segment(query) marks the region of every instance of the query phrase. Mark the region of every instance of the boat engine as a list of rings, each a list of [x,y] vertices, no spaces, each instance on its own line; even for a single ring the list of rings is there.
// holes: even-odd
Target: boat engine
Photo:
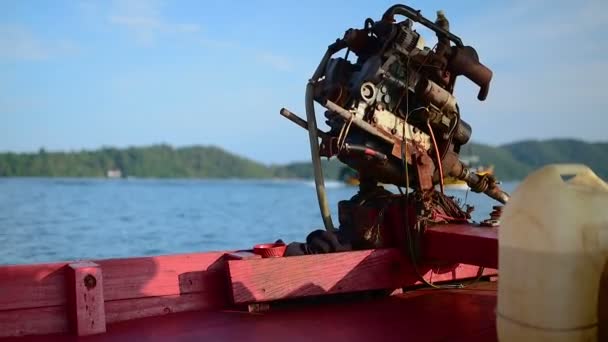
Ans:
[[[423,193],[433,191],[437,185],[443,190],[443,178],[449,176],[466,182],[474,192],[482,192],[505,204],[510,197],[500,189],[492,175],[479,175],[471,171],[459,158],[460,148],[470,140],[472,128],[462,117],[457,101],[453,94],[457,78],[463,76],[479,86],[478,100],[483,101],[488,95],[492,71],[481,63],[475,48],[464,45],[461,39],[449,31],[449,23],[443,12],[439,11],[435,22],[428,20],[418,11],[404,5],[394,5],[387,10],[378,21],[369,18],[364,21],[363,27],[347,29],[343,37],[331,44],[307,86],[306,97],[307,121],[284,109],[280,113],[308,130],[319,200],[326,228],[331,229],[319,157],[336,158],[359,172],[362,192],[365,188],[374,188],[378,182],[395,185]],[[314,101],[326,108],[325,117],[329,130],[325,132],[317,129]],[[437,42],[430,48],[414,25],[422,25],[434,32]]]

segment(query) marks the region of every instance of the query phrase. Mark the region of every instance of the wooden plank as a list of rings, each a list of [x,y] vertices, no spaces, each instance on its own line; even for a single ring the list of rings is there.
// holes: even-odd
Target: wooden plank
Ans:
[[[436,284],[439,283],[470,279],[477,277],[481,267],[474,265],[458,264],[457,265],[453,265],[448,268],[444,267],[432,268],[430,270],[426,270],[423,276],[428,282]],[[481,276],[488,277],[496,276],[498,273],[496,269],[490,268],[482,268],[481,269],[482,272]],[[418,280],[412,285],[419,285],[424,283]],[[406,283],[404,287],[411,285]]]
[[[5,337],[31,335],[39,335],[57,333],[64,333],[68,332],[69,328],[68,324],[66,306],[55,306],[51,307],[19,310],[14,310],[0,311],[0,337]]]
[[[498,268],[498,228],[494,227],[478,227],[470,225],[444,225],[427,228],[425,232],[424,254],[427,259],[432,260],[440,260],[445,262],[462,263],[492,268]]]
[[[77,336],[84,336],[106,332],[106,322],[104,302],[103,283],[103,277],[101,269],[98,264],[92,262],[83,261],[69,264],[67,269],[68,307],[68,313],[71,329]]]
[[[258,259],[262,258],[261,256],[250,251],[235,251],[237,252],[227,253],[225,255],[226,260],[241,260],[254,259]]]
[[[104,293],[106,301],[135,298],[165,296],[204,291],[206,287],[204,273],[214,266],[219,267],[223,261],[222,257],[226,252],[212,252],[210,253],[200,253],[137,258],[101,260],[95,261],[103,269],[104,277]]]
[[[190,293],[190,294],[156,297],[140,298],[121,300],[106,302],[106,318],[108,324],[141,318],[160,316],[172,313],[200,310],[208,310],[224,308],[226,305],[226,300],[220,296],[210,297],[203,293]]]
[[[181,273],[181,281],[189,284],[183,286],[190,290],[197,289],[201,291],[174,295],[155,297],[146,297],[108,301],[104,305],[106,323],[114,323],[126,320],[156,316],[171,313],[195,310],[205,310],[225,308],[229,302],[229,293],[225,270],[219,267],[203,272]],[[65,306],[53,306],[55,307],[33,308],[21,310],[14,310],[0,311],[0,337],[39,334],[61,333],[69,330],[69,316]],[[192,284],[188,283],[192,280]]]
[[[107,323],[111,323],[140,318],[157,316],[171,313],[198,310],[222,309],[228,305],[230,296],[225,265],[225,258],[220,255],[216,262],[208,266],[206,271],[197,271],[181,273],[179,279],[181,294],[162,296],[151,296],[113,300],[106,300],[105,306]]]
[[[148,257],[101,260],[93,261],[102,267],[104,275],[104,292],[106,300],[113,300],[157,296],[174,295],[204,291],[206,286],[203,273],[214,266],[218,267],[225,252],[211,252]],[[0,311],[7,310],[66,305],[66,267],[68,262],[61,263],[5,266],[0,267]]]
[[[239,304],[331,293],[349,292],[369,289],[369,283],[373,281],[376,289],[385,288],[399,287],[399,280],[402,267],[398,251],[391,249],[370,250],[320,255],[311,255],[292,257],[245,260],[232,260],[228,261],[234,303]],[[351,273],[355,267],[359,271],[355,274]]]
[[[232,284],[232,292],[234,303],[239,304],[267,301],[289,298],[380,289],[391,289],[422,284],[421,280],[412,267],[402,256],[399,251],[392,249],[372,250],[271,259],[229,261],[229,271]],[[480,267],[469,265],[452,265],[441,266],[421,265],[418,269],[426,280],[432,282],[442,282],[475,277]],[[497,270],[487,268],[483,275],[495,275]]]
[[[238,260],[228,261],[232,295],[234,304],[243,304],[309,296],[362,291],[380,289],[394,289],[423,283],[412,267],[397,249],[378,249],[372,250],[268,259]],[[449,281],[474,277],[478,274],[479,267],[467,265],[447,265],[440,267],[429,265],[421,265],[418,270],[426,279],[433,282]],[[495,270],[487,269],[485,275],[496,274]]]
[[[0,267],[0,311],[5,310],[51,306],[66,305],[65,272],[65,267],[68,263],[53,263],[51,264],[23,265],[5,266]]]

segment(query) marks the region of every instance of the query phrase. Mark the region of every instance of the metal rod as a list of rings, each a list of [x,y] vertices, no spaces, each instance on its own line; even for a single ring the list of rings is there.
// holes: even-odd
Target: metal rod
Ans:
[[[442,27],[422,16],[421,12],[410,7],[405,5],[397,4],[389,8],[383,15],[384,20],[391,19],[390,17],[396,14],[403,15],[425,26],[435,32],[436,34],[445,36],[446,37],[460,47],[464,45],[461,39],[457,36]]]
[[[303,119],[299,117],[299,116],[285,108],[281,108],[280,114],[294,123],[303,128],[307,130],[308,130],[308,123]],[[324,139],[327,139],[331,137],[327,133],[317,129],[317,135]]]
[[[475,189],[481,185],[482,186],[481,191],[490,197],[502,203],[502,204],[506,204],[510,199],[510,195],[501,189],[497,184],[493,182],[486,185],[482,185],[482,177],[475,173],[465,166],[463,166],[463,170],[459,179],[465,180],[472,189],[477,192]]]
[[[368,123],[362,119],[355,116],[351,113],[345,109],[329,100],[326,100],[324,107],[339,115],[344,119],[348,121],[351,120],[356,126],[370,134],[375,136],[391,144],[394,144],[394,140],[390,137],[384,134]]]

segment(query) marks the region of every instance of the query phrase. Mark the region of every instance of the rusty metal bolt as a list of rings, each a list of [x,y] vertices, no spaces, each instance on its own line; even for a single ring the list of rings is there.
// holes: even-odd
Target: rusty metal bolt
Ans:
[[[391,129],[391,134],[396,134],[397,132],[398,131],[394,128]]]
[[[96,285],[96,279],[93,275],[89,274],[87,274],[84,278],[84,284],[87,289],[91,289],[95,287]]]

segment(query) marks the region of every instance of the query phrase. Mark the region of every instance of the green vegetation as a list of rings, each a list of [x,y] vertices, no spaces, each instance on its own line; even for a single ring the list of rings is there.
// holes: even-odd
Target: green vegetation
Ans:
[[[505,180],[514,180],[523,179],[528,173],[545,165],[555,163],[581,163],[587,165],[601,178],[608,180],[608,143],[589,143],[572,139],[552,139],[543,141],[529,140],[507,144],[497,147],[475,144],[465,148],[464,153],[471,153],[479,156],[482,163],[494,165],[497,178]]]
[[[166,145],[156,145],[147,147],[133,147],[124,149],[108,148],[92,151],[85,151],[65,153],[61,152],[46,152],[41,149],[38,153],[24,154],[4,153],[0,155],[0,176],[42,176],[83,177],[105,177],[107,170],[118,169],[125,175],[137,177],[153,178],[265,178],[274,176],[272,171],[267,167],[259,163],[234,155],[216,147],[187,147],[175,149]]]
[[[312,168],[309,162],[305,162],[268,166],[233,154],[214,146],[197,146],[178,148],[173,148],[167,145],[155,145],[147,147],[133,147],[124,149],[106,148],[93,151],[65,152],[48,152],[42,149],[37,153],[0,153],[0,176],[83,177],[105,177],[108,170],[115,169],[121,170],[123,175],[150,178],[313,178]],[[496,147],[478,144],[467,145],[461,153],[478,155],[484,165],[495,165],[496,175],[503,180],[521,179],[531,171],[543,165],[551,163],[574,162],[589,165],[601,178],[608,179],[608,143],[589,143],[568,139],[556,139],[543,141],[524,141]],[[324,161],[324,169],[327,179],[338,179],[345,166],[336,160]]]

